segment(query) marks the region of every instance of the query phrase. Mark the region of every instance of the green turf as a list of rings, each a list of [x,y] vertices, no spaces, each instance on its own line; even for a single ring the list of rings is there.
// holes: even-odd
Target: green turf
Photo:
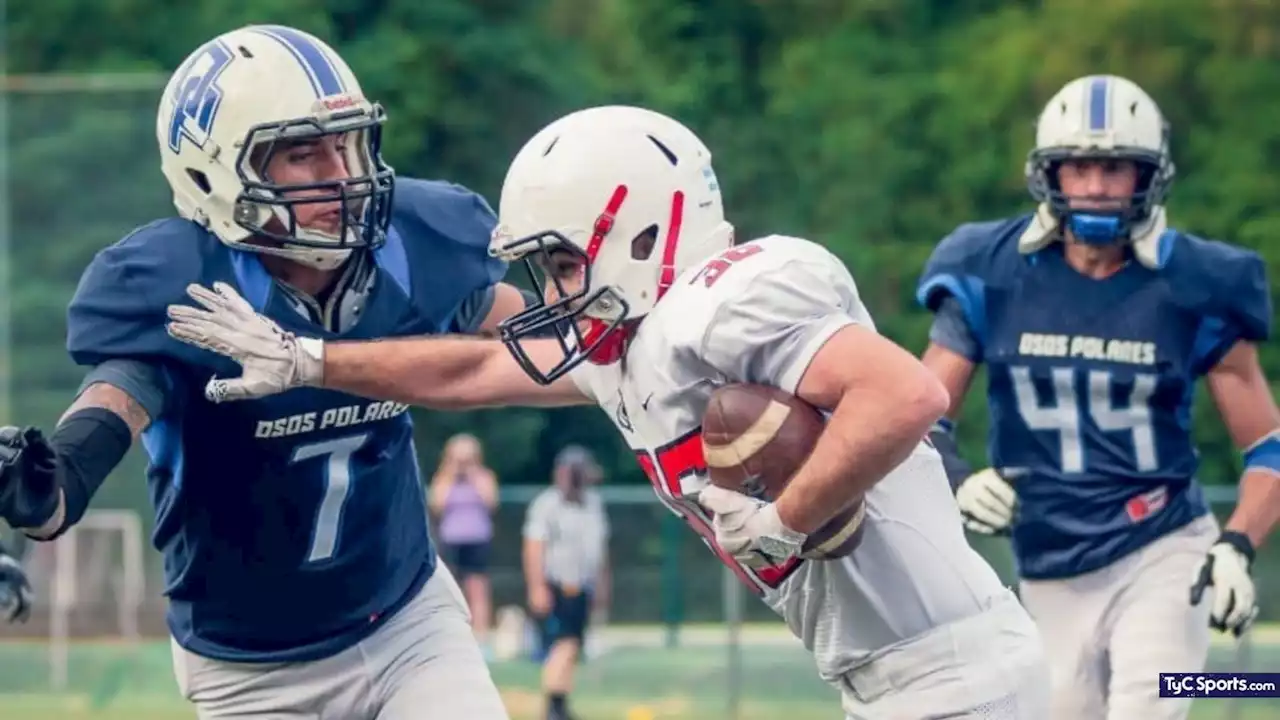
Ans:
[[[0,643],[0,720],[191,720],[195,713],[178,697],[171,672],[168,643],[147,643],[133,648],[116,644],[75,644],[70,651],[69,692],[60,694],[48,691],[48,649],[43,643]],[[722,628],[689,628],[680,649],[662,648],[660,631],[617,629],[617,648],[582,667],[572,703],[582,720],[718,720],[728,717],[729,670]],[[740,670],[738,720],[830,720],[841,717],[836,693],[816,678],[810,657],[793,641],[771,629],[745,637]],[[515,720],[540,720],[542,707],[538,689],[539,667],[526,661],[496,662],[492,670]],[[1280,700],[1201,700],[1194,706],[1192,720],[1258,720],[1280,718]],[[1280,670],[1280,633],[1264,629],[1255,640],[1249,670]],[[1210,669],[1240,669],[1233,647],[1215,645]]]

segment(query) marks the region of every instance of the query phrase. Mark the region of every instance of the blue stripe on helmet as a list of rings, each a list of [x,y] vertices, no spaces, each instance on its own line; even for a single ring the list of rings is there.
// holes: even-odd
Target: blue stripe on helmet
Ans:
[[[1089,129],[1093,131],[1102,131],[1108,129],[1108,108],[1107,99],[1109,83],[1107,77],[1096,77],[1091,79],[1088,94],[1088,107]]]
[[[277,41],[289,51],[302,66],[306,72],[317,97],[326,97],[345,93],[344,85],[338,72],[325,51],[308,36],[294,29],[283,26],[271,25],[251,28],[255,31],[268,36]]]

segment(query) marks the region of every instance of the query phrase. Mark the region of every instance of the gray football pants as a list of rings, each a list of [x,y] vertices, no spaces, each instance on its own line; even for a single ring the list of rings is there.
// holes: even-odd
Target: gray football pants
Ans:
[[[442,562],[437,569],[419,595],[365,640],[335,655],[317,661],[267,664],[234,663],[200,657],[172,642],[174,672],[182,695],[195,705],[200,720],[235,718],[239,720],[510,720],[469,625],[470,617],[458,585]]]

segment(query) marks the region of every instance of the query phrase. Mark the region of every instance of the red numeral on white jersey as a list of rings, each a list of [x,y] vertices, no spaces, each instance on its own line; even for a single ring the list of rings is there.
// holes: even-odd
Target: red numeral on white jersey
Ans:
[[[681,480],[686,477],[707,473],[707,468],[704,456],[700,428],[657,450],[652,454],[641,451],[637,453],[637,460],[664,504],[676,511],[694,531],[700,535],[723,563],[736,573],[739,579],[754,589],[779,587],[798,567],[801,561],[796,557],[779,565],[757,570],[745,568],[717,544],[710,517],[695,501],[684,497]]]

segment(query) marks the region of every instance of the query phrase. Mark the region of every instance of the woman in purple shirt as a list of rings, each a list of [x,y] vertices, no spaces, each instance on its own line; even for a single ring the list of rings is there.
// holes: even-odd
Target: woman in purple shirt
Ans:
[[[429,495],[429,507],[435,518],[436,536],[442,557],[451,566],[461,585],[471,612],[473,632],[483,646],[486,642],[492,614],[489,578],[487,574],[489,550],[493,535],[492,515],[498,500],[496,475],[484,465],[481,445],[473,435],[459,434],[449,439],[444,448],[439,466],[432,480]]]

